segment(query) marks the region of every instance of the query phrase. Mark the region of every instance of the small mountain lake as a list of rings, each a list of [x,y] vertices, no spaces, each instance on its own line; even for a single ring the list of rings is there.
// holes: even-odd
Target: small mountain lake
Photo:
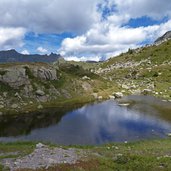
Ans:
[[[94,145],[112,142],[116,142],[133,141],[145,139],[162,138],[167,137],[167,133],[171,133],[171,102],[165,102],[150,96],[129,96],[120,100],[120,102],[113,100],[109,100],[102,102],[98,102],[79,107],[77,106],[65,108],[51,109],[47,109],[41,112],[10,117],[4,116],[0,116],[0,142],[23,141],[34,141],[49,142],[64,145],[76,144],[85,145]]]

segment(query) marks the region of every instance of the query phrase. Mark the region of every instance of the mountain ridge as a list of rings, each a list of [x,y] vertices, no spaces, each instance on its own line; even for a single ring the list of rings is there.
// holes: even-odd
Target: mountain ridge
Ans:
[[[14,49],[10,49],[12,50],[6,50],[0,51],[0,63],[4,63],[17,62],[42,62],[49,63],[57,61],[58,59],[62,57],[60,54],[51,53],[50,55],[45,54],[45,55],[36,54],[32,54],[26,55],[28,54],[22,54],[18,52]]]
[[[171,31],[167,31],[165,34],[160,37],[156,39],[154,43],[157,44],[161,44],[161,43],[170,39],[171,39]]]

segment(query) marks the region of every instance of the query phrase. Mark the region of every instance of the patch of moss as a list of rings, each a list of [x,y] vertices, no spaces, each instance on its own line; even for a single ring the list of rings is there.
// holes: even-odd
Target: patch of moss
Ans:
[[[0,74],[1,76],[5,75],[7,71],[2,71],[1,69]]]
[[[26,71],[26,75],[27,75],[29,79],[34,79],[35,78],[33,74],[28,66],[26,66],[24,67]]]

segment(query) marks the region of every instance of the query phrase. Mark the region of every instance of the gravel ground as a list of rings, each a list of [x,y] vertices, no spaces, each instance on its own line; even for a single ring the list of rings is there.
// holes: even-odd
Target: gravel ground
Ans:
[[[47,169],[51,166],[59,164],[64,164],[64,163],[68,164],[72,164],[76,163],[76,161],[80,159],[82,155],[80,150],[69,148],[70,149],[54,148],[50,148],[40,143],[38,144],[37,144],[36,148],[33,153],[30,154],[22,158],[15,159],[4,159],[2,162],[3,165],[10,168],[11,171],[14,171],[18,169],[33,169],[43,168]]]

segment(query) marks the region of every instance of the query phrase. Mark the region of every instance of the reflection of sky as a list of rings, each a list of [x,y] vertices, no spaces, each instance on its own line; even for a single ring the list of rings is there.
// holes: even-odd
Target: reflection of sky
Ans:
[[[158,137],[163,137],[167,133],[171,131],[171,125],[167,122],[162,120],[156,115],[150,115],[152,112],[152,108],[147,106],[149,104],[143,104],[143,107],[146,107],[146,113],[124,107],[120,107],[113,101],[108,101],[93,105],[87,105],[77,110],[71,112],[65,115],[58,124],[45,128],[37,129],[32,131],[30,135],[13,138],[0,138],[0,140],[34,140],[41,141],[39,140],[47,141],[60,144],[98,144],[116,141],[125,141],[136,140],[145,138]]]

